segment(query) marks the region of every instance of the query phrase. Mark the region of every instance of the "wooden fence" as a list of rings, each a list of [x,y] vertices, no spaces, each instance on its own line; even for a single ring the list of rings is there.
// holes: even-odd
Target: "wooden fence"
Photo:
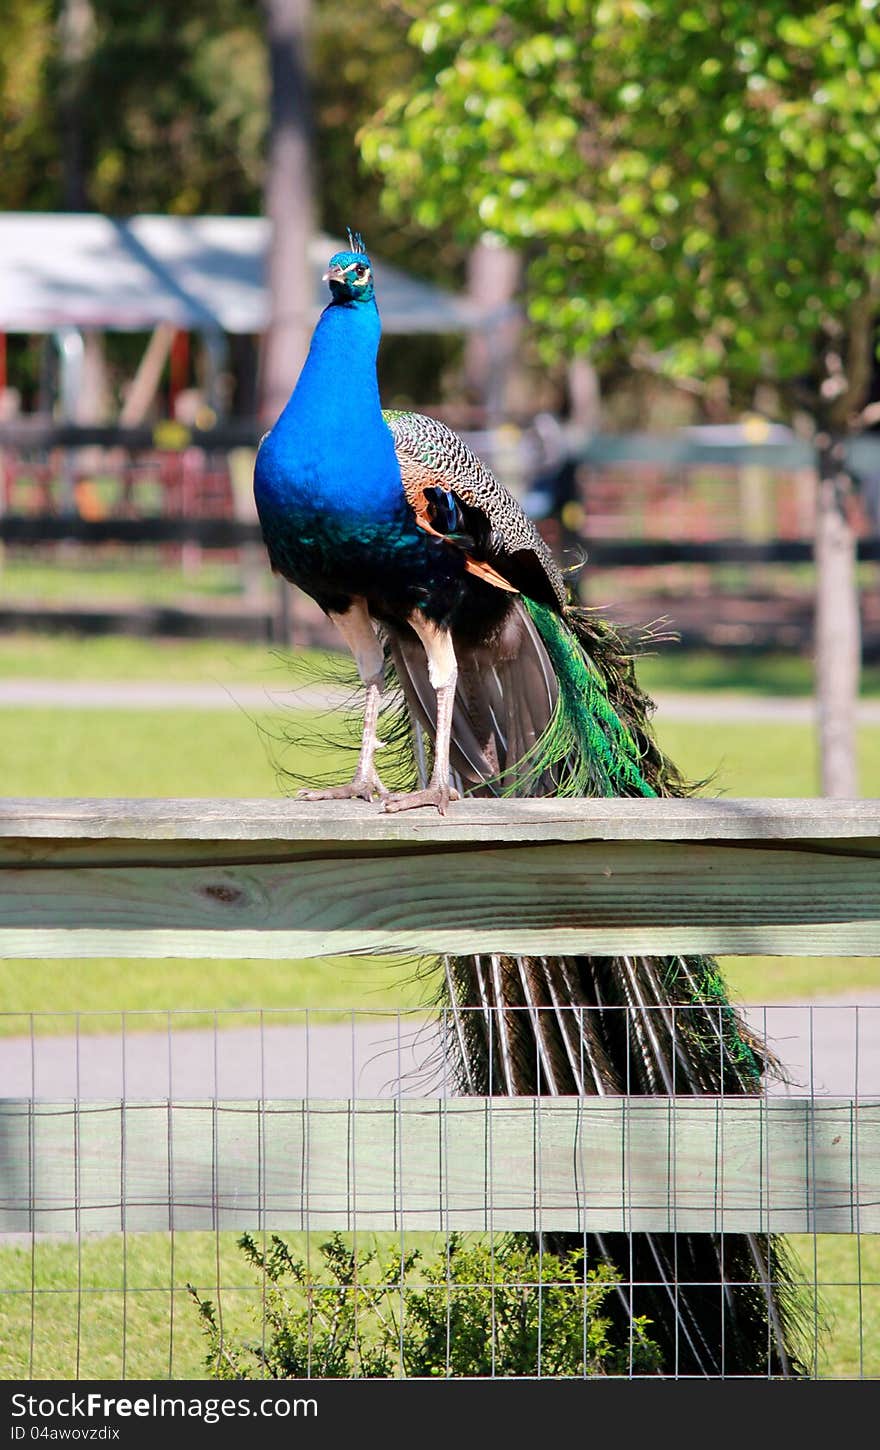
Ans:
[[[94,520],[72,515],[36,514],[28,515],[0,514],[0,543],[36,546],[70,541],[90,545],[119,544],[137,546],[193,544],[201,549],[224,551],[263,545],[260,524],[232,518],[165,516],[157,515],[137,518],[111,517]],[[815,556],[814,543],[807,539],[775,539],[761,542],[733,537],[718,540],[597,538],[588,540],[589,560],[592,568],[646,567],[676,565],[790,565],[811,563]],[[880,561],[880,536],[858,538],[854,543],[859,563]]]
[[[559,953],[880,954],[880,801],[765,800],[525,800],[462,802],[444,818],[426,811],[394,816],[368,805],[235,800],[7,800],[0,803],[0,950],[5,957],[296,957],[355,952]],[[880,1232],[880,1101],[806,1096],[801,1098],[669,1097],[215,1101],[0,1101],[0,1228],[4,1231],[317,1227]]]
[[[644,597],[621,624],[673,614],[675,632],[686,647],[730,649],[804,648],[816,638],[817,691],[823,698],[823,789],[833,796],[855,792],[853,732],[854,663],[861,651],[871,661],[878,655],[878,602],[856,566],[880,560],[877,520],[880,438],[870,434],[840,440],[840,461],[864,487],[862,503],[841,505],[838,489],[824,490],[812,483],[818,459],[812,445],[785,430],[754,423],[751,429],[680,429],[668,434],[599,434],[569,440],[557,464],[564,472],[582,464],[591,469],[714,470],[739,473],[743,482],[736,519],[717,518],[707,531],[724,537],[686,537],[707,529],[706,515],[668,519],[651,507],[650,538],[610,537],[601,523],[582,534],[580,522],[566,521],[562,497],[549,490],[543,529],[554,551],[584,552],[589,566],[576,587],[585,591],[596,571],[671,566],[762,568],[815,563],[815,600],[801,590],[767,592],[766,575],[757,600],[708,623],[704,611],[670,606],[667,597]],[[231,420],[204,431],[165,421],[153,427],[85,426],[26,417],[0,425],[0,459],[32,458],[41,477],[60,480],[53,509],[51,487],[37,486],[40,512],[22,512],[0,499],[0,546],[39,547],[67,541],[89,546],[150,546],[178,552],[186,567],[194,567],[203,549],[239,553],[245,598],[207,606],[56,606],[34,601],[0,607],[0,628],[250,638],[321,647],[328,643],[323,619],[310,614],[293,621],[287,589],[264,596],[265,555],[250,492],[251,457],[262,431],[254,421]],[[76,511],[72,459],[107,449],[129,478],[113,505],[97,499]],[[760,500],[770,470],[807,479],[807,503],[795,528],[800,537],[774,537]],[[541,474],[540,449],[527,445],[525,429],[518,445],[517,476],[535,479]],[[492,430],[466,437],[492,467],[498,439]],[[139,517],[135,494],[147,482],[150,511],[156,486],[163,498],[158,512]],[[84,484],[101,471],[91,460]],[[633,516],[628,524],[638,532],[646,522]],[[602,584],[595,603],[604,603],[607,587]],[[613,526],[626,534],[627,522]]]

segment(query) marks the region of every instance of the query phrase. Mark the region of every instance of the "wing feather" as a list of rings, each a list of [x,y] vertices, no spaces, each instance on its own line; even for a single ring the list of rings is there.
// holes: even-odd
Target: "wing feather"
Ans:
[[[417,413],[388,410],[382,414],[392,434],[406,496],[420,525],[427,531],[447,538],[451,545],[463,548],[468,558],[469,571],[501,588],[523,593],[561,608],[567,600],[564,580],[546,544],[518,502],[455,432],[435,419]],[[434,489],[453,496],[463,517],[462,538],[443,527],[446,511],[435,507],[431,496]]]

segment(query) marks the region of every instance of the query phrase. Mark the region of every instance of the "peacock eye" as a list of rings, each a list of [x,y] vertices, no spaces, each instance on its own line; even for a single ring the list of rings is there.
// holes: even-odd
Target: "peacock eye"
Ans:
[[[367,274],[367,269],[365,265],[361,264],[357,264],[355,268],[355,274],[358,278],[362,278]]]

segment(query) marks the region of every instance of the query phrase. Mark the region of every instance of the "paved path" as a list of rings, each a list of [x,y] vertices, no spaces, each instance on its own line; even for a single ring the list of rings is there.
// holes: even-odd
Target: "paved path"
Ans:
[[[0,708],[24,707],[110,710],[117,709],[173,709],[177,708],[271,710],[282,708],[331,709],[346,705],[351,695],[343,690],[312,684],[292,688],[217,683],[60,681],[35,679],[0,680]],[[813,698],[706,692],[663,692],[655,696],[658,715],[670,719],[811,723],[817,718]],[[857,709],[861,724],[880,724],[880,699],[860,700]]]
[[[440,1035],[434,1022],[404,1014],[397,1018],[359,1012],[351,1022],[321,1024],[318,1012],[310,1026],[225,1027],[218,1031],[190,1029],[155,1032],[66,1037],[0,1039],[0,1097],[186,1099],[206,1098],[383,1097],[401,1091],[408,1095],[441,1096],[444,1088]],[[823,998],[806,1005],[783,1003],[745,1009],[752,1028],[769,1042],[792,1078],[788,1085],[772,1084],[773,1093],[880,1097],[880,991],[866,991],[852,998]]]
[[[304,685],[292,688],[215,683],[63,681],[27,679],[0,680],[0,708],[24,707],[111,710],[117,709],[158,710],[189,708],[208,710],[236,708],[270,710],[282,707],[308,709],[332,708],[344,705],[350,697],[350,692],[316,685]]]

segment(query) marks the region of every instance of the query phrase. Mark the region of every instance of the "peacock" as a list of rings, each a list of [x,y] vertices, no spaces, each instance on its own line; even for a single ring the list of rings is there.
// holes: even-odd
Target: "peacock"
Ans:
[[[685,794],[691,789],[651,734],[652,703],[638,684],[632,644],[600,612],[579,607],[543,539],[520,505],[456,433],[431,416],[382,409],[376,367],[381,330],[372,263],[360,234],[348,232],[349,248],[333,255],[324,278],[330,294],[289,402],[259,445],[254,470],[255,499],[271,569],[310,595],[332,620],[353,658],[366,696],[355,775],[348,783],[301,792],[307,799],[360,798],[390,812],[429,807],[445,813],[462,794],[655,797]],[[443,1047],[465,1093],[522,1095],[757,1094],[776,1065],[731,1003],[716,962],[707,957],[530,957],[495,955],[445,958],[443,997],[449,1036]],[[583,1246],[589,1262],[609,1264],[618,1276],[611,1317],[621,1344],[632,1346],[644,1315],[659,1349],[661,1374],[792,1376],[803,1373],[796,1278],[783,1240],[764,1234],[587,1234]],[[377,766],[383,692],[393,682],[402,694],[412,741],[413,789],[390,791]],[[559,1234],[548,1245],[556,1253],[574,1241]]]

